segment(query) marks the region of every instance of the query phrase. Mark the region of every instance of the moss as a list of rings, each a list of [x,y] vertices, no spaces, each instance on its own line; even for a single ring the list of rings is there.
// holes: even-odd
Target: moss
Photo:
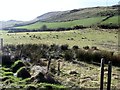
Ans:
[[[36,90],[37,89],[36,85],[30,84],[28,85],[26,85],[25,88],[27,90]]]
[[[38,84],[39,89],[40,88],[44,88],[50,90],[50,89],[57,90],[62,90],[66,88],[65,86],[57,84],[51,84],[45,83],[42,83]]]
[[[6,72],[10,72],[11,71],[10,68],[1,67],[3,68],[0,69]]]
[[[8,76],[13,76],[13,72],[4,72],[3,75]]]
[[[16,61],[12,66],[12,70],[14,73],[18,71],[17,70],[26,65],[20,60]]]

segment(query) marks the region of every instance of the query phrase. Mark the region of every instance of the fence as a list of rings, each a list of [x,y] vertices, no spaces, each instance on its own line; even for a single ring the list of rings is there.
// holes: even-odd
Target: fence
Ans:
[[[103,57],[101,60],[101,68],[100,81],[100,90],[103,90],[104,86],[103,88],[104,84],[104,67],[105,61]],[[110,60],[108,63],[108,73],[107,86],[107,90],[110,90],[111,88],[111,80],[112,66],[112,62]]]

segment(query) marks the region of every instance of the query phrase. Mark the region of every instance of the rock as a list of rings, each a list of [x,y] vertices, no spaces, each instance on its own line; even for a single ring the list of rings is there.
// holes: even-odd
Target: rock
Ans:
[[[33,76],[35,76],[40,72],[44,73],[43,74],[47,73],[47,67],[35,65],[31,68],[31,71],[30,71],[32,75]]]
[[[31,77],[30,73],[27,71],[25,67],[21,67],[17,72],[17,77],[19,77],[23,79]]]
[[[57,80],[56,82],[52,75],[48,74],[45,75],[45,76],[47,83],[49,83],[53,84],[58,83]]]
[[[38,83],[42,82],[46,82],[46,80],[43,73],[41,72],[40,72],[34,77],[36,82]]]
[[[12,67],[12,70],[14,73],[18,71],[17,70],[26,65],[20,60],[19,60],[15,62]]]

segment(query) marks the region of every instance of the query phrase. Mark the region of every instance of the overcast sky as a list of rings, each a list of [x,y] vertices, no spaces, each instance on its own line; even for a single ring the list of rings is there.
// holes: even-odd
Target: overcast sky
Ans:
[[[36,18],[36,17],[48,12],[55,11],[61,11],[75,9],[87,7],[104,6],[109,6],[113,5],[118,4],[119,0],[0,0],[0,21],[5,20],[5,21],[8,20],[17,20],[28,21],[33,19]]]

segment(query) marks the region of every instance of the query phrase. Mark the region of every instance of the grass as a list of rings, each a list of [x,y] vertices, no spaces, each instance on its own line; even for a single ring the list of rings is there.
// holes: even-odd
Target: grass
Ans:
[[[80,62],[80,64],[73,64],[72,62],[62,61],[61,64],[61,72],[60,76],[56,76],[57,79],[63,84],[69,87],[75,87],[77,86],[81,88],[99,88],[100,84],[100,66],[96,66],[91,64],[88,64],[84,62]],[[119,67],[114,67],[113,65],[112,70],[112,77],[111,86],[113,87],[117,87],[118,89],[120,82],[119,83],[120,78],[119,76],[120,71],[119,70],[118,71]],[[107,82],[107,71],[105,71],[104,83],[105,82]],[[70,74],[71,71],[75,71],[79,74]],[[108,84],[104,84],[104,88],[106,88],[106,85]],[[107,67],[107,65],[105,65],[105,70]],[[115,79],[116,78],[118,79]]]
[[[22,44],[49,44],[47,45],[56,44],[60,45],[64,44],[68,44],[71,47],[75,45],[78,45],[79,47],[88,46],[86,45],[91,46],[96,46],[101,49],[105,49],[110,50],[117,51],[118,39],[117,33],[114,31],[95,30],[93,29],[86,29],[82,30],[73,30],[69,31],[55,32],[32,32],[26,33],[28,32],[18,33],[1,33],[0,36],[4,38],[4,42],[5,46],[7,44],[15,44],[13,45]]]
[[[106,24],[104,25],[112,23],[114,25],[119,25],[119,21],[117,20],[120,18],[120,14],[119,16],[114,16],[110,18],[105,21],[104,21],[100,24]]]
[[[34,29],[39,29],[44,25],[46,25],[48,29],[49,28],[60,28],[64,27],[65,28],[72,27],[77,25],[90,26],[95,24],[99,22],[104,18],[106,17],[91,17],[93,18],[89,18],[77,20],[65,22],[55,22],[51,23],[45,22],[38,22],[34,24],[24,26],[16,27],[19,28],[23,28],[31,30]]]

